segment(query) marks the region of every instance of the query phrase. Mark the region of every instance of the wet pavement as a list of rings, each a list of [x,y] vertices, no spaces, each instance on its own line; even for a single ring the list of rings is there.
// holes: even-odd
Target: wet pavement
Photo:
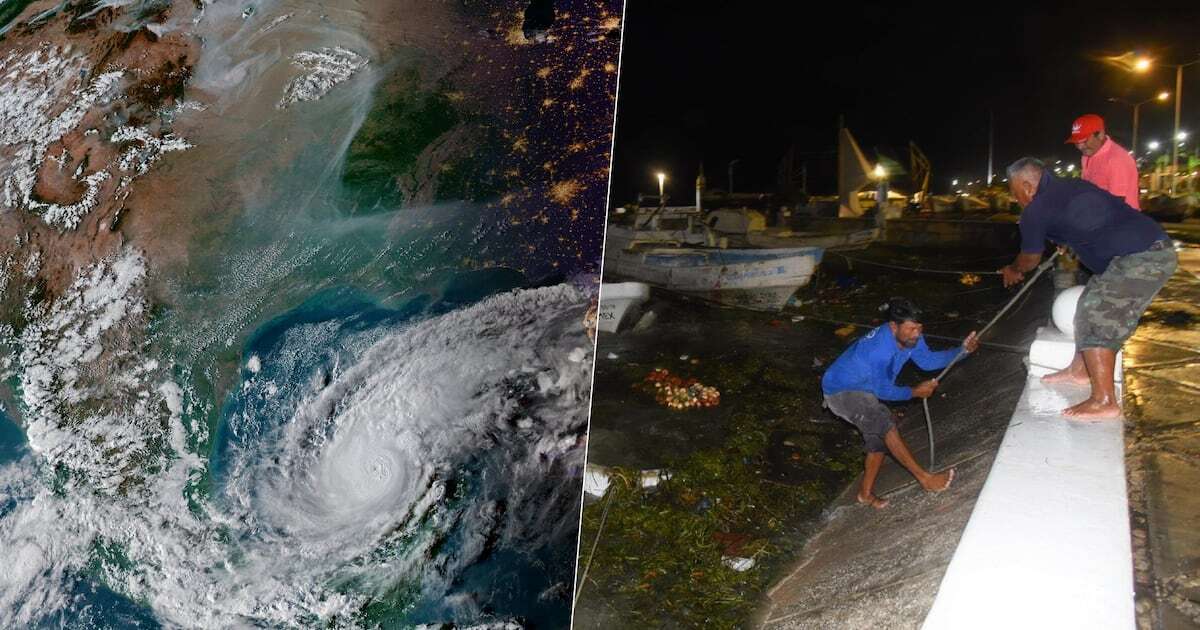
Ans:
[[[1169,630],[1200,627],[1200,527],[1200,492],[1200,385],[1200,244],[1181,244],[1180,267],[1143,318],[1141,326],[1125,348],[1126,465],[1128,473],[1134,554],[1135,590],[1139,629]]]
[[[931,606],[940,582],[983,485],[1025,381],[1025,369],[1020,355],[982,350],[945,378],[942,394],[931,401],[940,469],[953,465],[957,473],[953,487],[941,494],[926,494],[898,464],[887,458],[876,491],[892,502],[887,509],[877,511],[856,504],[857,479],[828,510],[821,531],[808,542],[790,572],[771,590],[757,620],[757,627],[774,629],[829,628],[918,628]],[[900,426],[900,432],[923,466],[929,457],[921,405],[913,404]],[[1043,279],[1023,324],[1028,336],[1044,318],[1032,313],[1049,309],[1050,282]]]
[[[827,512],[825,523],[806,545],[790,572],[775,584],[758,615],[756,627],[776,629],[827,628],[920,627],[933,602],[941,580],[985,480],[1024,382],[1024,366],[1015,355],[983,354],[961,368],[944,389],[958,393],[954,400],[934,406],[939,456],[958,469],[954,488],[940,495],[927,495],[906,480],[907,475],[889,458],[880,481],[892,502],[888,509],[878,512],[855,506],[853,484]],[[1181,244],[1180,269],[1149,309],[1133,339],[1124,348],[1127,467],[1139,629],[1171,630],[1200,627],[1200,498],[1200,356],[1200,245]],[[907,441],[921,450],[924,429],[918,413],[900,428]],[[955,419],[952,430],[941,429],[941,408],[949,407]],[[1048,300],[1038,295],[1031,310],[1048,311]],[[977,384],[967,392],[958,392],[953,380]],[[1195,235],[1172,233],[1179,239]]]
[[[939,468],[955,464],[959,476],[952,490],[936,496],[923,494],[907,473],[888,460],[875,490],[893,500],[890,509],[878,513],[855,505],[853,490],[838,495],[861,469],[861,439],[855,430],[820,408],[819,378],[827,366],[864,328],[845,327],[846,321],[875,325],[881,303],[894,294],[910,296],[927,309],[926,333],[935,349],[947,346],[987,321],[1011,295],[993,275],[967,283],[957,274],[910,273],[863,263],[867,260],[941,269],[994,269],[1012,254],[993,251],[926,251],[878,246],[852,254],[855,262],[831,255],[813,285],[799,294],[802,303],[779,314],[747,313],[656,293],[647,307],[658,315],[654,327],[599,336],[588,462],[627,470],[680,466],[705,469],[744,447],[750,430],[767,436],[748,455],[744,472],[727,465],[718,477],[733,474],[775,493],[769,496],[735,483],[700,485],[723,506],[738,505],[751,520],[786,522],[772,529],[725,518],[715,525],[722,532],[751,536],[755,548],[766,550],[755,569],[738,577],[719,565],[721,552],[665,549],[678,539],[712,547],[698,519],[711,517],[698,504],[685,514],[679,507],[694,500],[685,485],[638,500],[619,499],[607,514],[601,501],[585,507],[580,570],[592,559],[576,609],[575,628],[640,627],[749,627],[771,617],[775,627],[872,627],[879,621],[923,618],[988,470],[1024,382],[1023,349],[1047,318],[1053,285],[1047,276],[987,337],[1010,350],[987,347],[952,370],[932,403]],[[652,369],[661,367],[721,388],[721,406],[682,412],[666,411],[634,385]],[[920,401],[896,405],[900,429],[917,459],[927,463],[929,451]],[[775,607],[752,617],[770,586],[799,567],[805,567],[774,593]],[[674,527],[663,528],[650,516],[657,510],[675,520]],[[908,384],[925,377],[910,367],[899,380]],[[813,509],[795,509],[779,502],[793,496]],[[671,575],[693,575],[691,585],[672,584]],[[680,528],[705,534],[677,536]],[[646,536],[630,528],[653,528]]]

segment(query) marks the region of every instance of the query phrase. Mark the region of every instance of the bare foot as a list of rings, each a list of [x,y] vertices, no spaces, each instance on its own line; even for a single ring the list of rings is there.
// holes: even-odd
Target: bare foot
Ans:
[[[880,498],[874,494],[864,497],[861,494],[857,496],[857,503],[864,505],[868,505],[876,509],[884,509],[889,505],[889,501]]]
[[[943,472],[929,475],[928,479],[922,483],[923,488],[927,491],[936,493],[945,491],[950,487],[955,475],[955,469],[950,469]]]
[[[1041,378],[1042,382],[1047,384],[1066,383],[1081,385],[1090,384],[1086,371],[1078,374],[1069,367],[1068,368],[1046,375]]]
[[[1063,415],[1079,420],[1094,420],[1119,418],[1122,414],[1122,410],[1120,406],[1114,402],[1110,402],[1096,401],[1089,398],[1078,404],[1063,410]]]

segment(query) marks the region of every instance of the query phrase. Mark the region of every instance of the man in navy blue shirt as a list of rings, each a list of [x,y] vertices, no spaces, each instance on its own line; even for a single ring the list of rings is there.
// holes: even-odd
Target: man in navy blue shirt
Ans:
[[[1060,179],[1050,174],[1042,163],[1034,158],[1022,158],[1008,168],[1010,191],[1024,210],[1020,219],[1021,251],[1013,263],[1001,269],[1005,287],[1017,284],[1040,263],[1047,241],[1071,247],[1093,274],[1079,299],[1074,320],[1076,354],[1069,368],[1043,377],[1043,382],[1091,384],[1090,398],[1064,410],[1063,415],[1078,419],[1117,418],[1122,411],[1114,393],[1115,355],[1135,329],[1142,314],[1175,270],[1178,260],[1171,241],[1155,221],[1127,205],[1123,200],[1083,180]]]
[[[889,451],[927,491],[940,492],[949,487],[954,475],[953,469],[937,473],[929,473],[916,462],[894,425],[891,412],[881,401],[907,401],[914,397],[925,398],[931,396],[937,386],[936,379],[927,380],[913,387],[896,385],[896,378],[910,358],[923,370],[931,371],[946,367],[960,352],[960,348],[934,352],[928,348],[922,335],[921,311],[906,298],[893,298],[888,305],[888,322],[874,329],[848,347],[822,376],[822,387],[826,406],[835,414],[858,428],[863,436],[867,455],[858,501],[876,508],[885,508],[888,502],[873,494],[873,486],[883,461],[884,452]],[[964,342],[961,351],[972,352],[979,346],[973,331]]]

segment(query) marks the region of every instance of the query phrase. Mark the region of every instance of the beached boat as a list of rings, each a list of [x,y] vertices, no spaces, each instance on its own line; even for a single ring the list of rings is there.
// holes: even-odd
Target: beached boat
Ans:
[[[747,232],[744,237],[749,246],[759,248],[818,247],[828,251],[843,251],[864,249],[880,238],[881,230],[876,228],[847,232],[820,232],[798,231],[784,228]]]
[[[765,214],[749,209],[718,209],[706,213],[704,224],[712,231],[715,239],[725,238],[730,247],[757,248],[777,248],[818,247],[828,251],[864,249],[881,237],[881,230],[877,227],[863,228],[858,220],[846,220],[847,226],[838,225],[836,218],[826,223],[824,230],[797,230],[790,227],[767,227]]]
[[[605,332],[617,332],[621,326],[626,317],[635,315],[650,296],[650,286],[640,282],[624,282],[622,283],[602,283],[600,291],[600,300],[598,314],[598,329]]]
[[[808,284],[824,253],[819,247],[761,249],[726,249],[691,246],[669,246],[662,242],[639,239],[636,231],[609,225],[605,251],[605,273],[641,281],[672,291],[697,297],[722,304],[756,310],[773,311],[780,310],[798,289]]]

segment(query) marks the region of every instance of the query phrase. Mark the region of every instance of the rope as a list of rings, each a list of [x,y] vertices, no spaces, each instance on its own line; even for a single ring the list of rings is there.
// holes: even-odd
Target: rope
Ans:
[[[856,262],[871,265],[892,269],[907,271],[927,273],[937,273],[959,275],[967,274],[982,275],[1002,275],[997,271],[955,270],[946,270],[914,267],[895,265],[867,260],[848,256],[839,252],[826,252],[839,256],[852,263]]]
[[[1042,274],[1053,265],[1058,254],[1056,250],[1049,258],[1038,266],[1035,273],[1024,283],[1018,291],[977,335],[980,339],[1033,285]],[[935,446],[931,416],[928,403],[928,398],[923,398],[922,402],[925,414],[929,443],[930,452],[929,469],[935,469]],[[934,380],[939,382],[960,359],[965,355],[960,351],[939,374]]]
[[[801,320],[812,321],[841,325],[851,325],[859,328],[870,329],[878,328],[878,324],[865,324],[857,322],[842,320],[824,318],[806,315],[800,315]],[[1014,345],[980,341],[981,346],[987,347],[999,350],[1023,354],[1028,352],[1028,346],[1018,346]],[[958,342],[961,339],[954,337],[924,333],[924,337],[933,339]],[[948,320],[951,321],[966,321],[962,319],[958,320]]]
[[[574,602],[578,602],[580,593],[582,592],[597,547],[604,527],[613,496],[616,494],[616,489],[611,487],[608,490],[608,495],[605,499],[605,503],[595,537],[589,552],[589,556],[579,580],[579,584],[575,593]]]

